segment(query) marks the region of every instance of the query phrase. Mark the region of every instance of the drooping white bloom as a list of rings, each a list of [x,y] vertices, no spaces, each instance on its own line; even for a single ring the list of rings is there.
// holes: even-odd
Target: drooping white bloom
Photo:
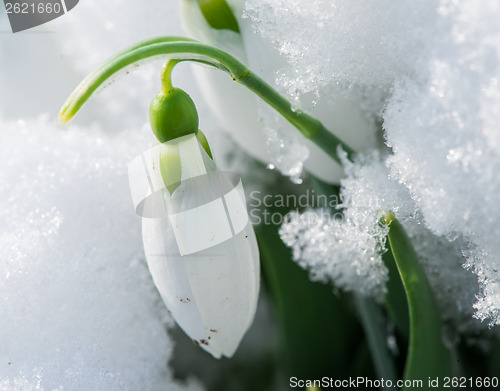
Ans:
[[[272,163],[285,174],[297,179],[303,168],[324,181],[331,183],[338,183],[343,174],[341,166],[331,159],[324,151],[304,137],[289,123],[251,93],[220,72],[196,66],[194,72],[209,107],[216,115],[223,128],[232,135],[238,145],[255,158],[267,164]],[[196,0],[183,0],[181,10],[184,29],[191,37],[220,48],[230,53],[246,64],[273,86],[278,70],[286,63],[277,50],[255,31],[250,20],[242,18],[244,0],[230,0],[228,3],[238,22],[240,33],[228,30],[217,30],[210,27],[203,15]],[[350,146],[356,150],[363,150],[376,144],[376,127],[372,121],[365,116],[358,102],[338,97],[334,100],[309,94],[302,96],[297,103],[298,107],[305,109]]]
[[[143,241],[149,268],[162,298],[180,327],[199,345],[215,357],[232,356],[254,318],[259,290],[259,254],[256,240],[247,212],[243,188],[240,180],[218,170],[212,160],[200,145],[195,135],[191,134],[156,146],[136,158],[129,166],[131,189],[136,211],[143,216]],[[162,159],[169,159],[169,175],[162,175]]]

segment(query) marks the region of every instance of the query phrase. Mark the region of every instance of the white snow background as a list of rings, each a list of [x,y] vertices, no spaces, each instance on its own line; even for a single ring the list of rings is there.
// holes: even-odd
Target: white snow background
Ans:
[[[109,56],[142,39],[160,35],[183,35],[179,24],[177,2],[163,1],[135,2],[83,0],[68,14],[43,26],[15,34],[10,33],[3,8],[0,18],[0,263],[0,390],[197,390],[203,388],[193,382],[185,386],[173,380],[168,364],[173,347],[165,326],[172,322],[156,291],[144,260],[139,216],[135,215],[130,197],[126,170],[128,162],[151,145],[152,134],[147,125],[148,106],[158,89],[161,63],[146,66],[135,74],[120,80],[94,97],[74,123],[64,130],[56,122],[57,112],[69,93],[86,74]],[[176,71],[175,76],[185,90],[196,95],[189,72]]]

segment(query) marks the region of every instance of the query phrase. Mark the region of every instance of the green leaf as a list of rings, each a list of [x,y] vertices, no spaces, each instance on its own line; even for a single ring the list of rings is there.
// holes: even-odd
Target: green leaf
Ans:
[[[312,282],[309,277],[309,273],[292,260],[291,250],[282,242],[278,232],[281,218],[290,211],[290,207],[271,202],[272,206],[260,211],[266,213],[269,218],[264,220],[262,224],[254,227],[259,245],[264,280],[271,296],[276,315],[280,340],[280,361],[283,365],[286,375],[306,379],[319,379],[324,376],[342,379],[349,373],[357,354],[358,349],[363,342],[363,332],[352,310],[350,310],[351,302],[344,294],[334,294],[332,285],[319,282]],[[273,175],[272,185],[264,189],[265,196],[276,200],[294,193],[297,197],[305,188],[290,185],[289,180],[267,170],[268,175]]]
[[[310,281],[308,273],[292,261],[290,251],[279,238],[276,225],[262,225],[255,228],[260,250],[262,269],[271,294],[276,312],[280,336],[281,360],[284,364],[287,376],[296,376],[303,379],[316,379],[325,376],[343,379],[355,357],[356,349],[362,339],[361,329],[353,316],[345,307],[342,298],[335,296],[330,285]]]
[[[497,331],[496,339],[493,345],[492,351],[490,355],[489,366],[488,371],[489,369],[489,375],[493,377],[494,376],[498,376],[498,372],[500,367],[500,335]]]
[[[398,379],[397,372],[393,357],[389,351],[387,343],[387,336],[384,328],[385,324],[385,320],[381,311],[377,304],[371,299],[363,297],[359,295],[354,295],[354,299],[363,327],[370,351],[374,367],[379,379],[389,380],[394,384]],[[384,386],[384,390],[393,389]]]
[[[405,289],[409,309],[410,331],[410,338],[407,359],[404,376],[405,380],[423,380],[423,390],[428,389],[427,378],[441,378],[452,375],[452,363],[450,351],[443,345],[442,336],[442,323],[439,310],[435,301],[432,291],[410,240],[402,226],[391,213],[387,213],[384,220],[389,227],[388,237],[391,249]],[[413,388],[402,388],[409,390]]]
[[[388,269],[388,275],[389,279],[386,286],[387,288],[387,292],[384,298],[385,305],[389,316],[394,323],[397,329],[405,339],[407,342],[409,337],[409,313],[405,290],[400,277],[399,272],[390,248],[382,256],[384,263]]]

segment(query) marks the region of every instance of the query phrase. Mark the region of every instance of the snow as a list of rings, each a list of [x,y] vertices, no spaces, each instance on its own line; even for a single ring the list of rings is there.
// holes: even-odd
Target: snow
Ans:
[[[403,74],[412,74],[419,67],[421,50],[430,44],[428,40],[435,30],[438,0],[427,0],[416,2],[410,0],[394,2],[387,0],[370,1],[362,0],[348,2],[325,0],[318,0],[306,3],[296,0],[248,0],[245,4],[245,15],[253,21],[255,29],[272,43],[289,62],[278,74],[283,84],[293,91],[305,92],[314,91],[331,84],[336,84],[382,88],[390,87],[394,81]]]
[[[445,297],[444,287],[454,285],[449,280],[468,280],[461,294],[458,287],[453,288],[461,313],[470,315],[471,292],[475,285],[464,275],[475,273],[478,282],[474,316],[488,325],[500,324],[500,264],[499,193],[499,123],[500,31],[497,21],[500,16],[500,7],[496,1],[483,2],[480,8],[475,1],[365,2],[316,1],[306,4],[293,0],[248,0],[245,9],[256,30],[272,43],[288,61],[277,74],[282,87],[297,96],[309,91],[318,93],[325,86],[338,85],[337,96],[358,96],[365,110],[382,117],[385,139],[392,152],[383,163],[376,159],[362,164],[358,170],[347,170],[347,178],[343,183],[343,195],[361,199],[364,191],[370,191],[376,199],[386,200],[386,188],[403,185],[407,193],[393,204],[400,208],[411,200],[415,205],[415,213],[406,216],[422,223],[430,233],[415,236],[415,246],[420,249],[424,263],[433,258],[433,269],[442,276],[438,296]],[[354,277],[338,283],[347,289],[354,289],[360,276],[364,275],[381,241],[370,242],[364,234],[367,228],[363,223],[348,235],[351,214],[364,223],[367,212],[347,202],[346,223],[328,230],[329,235],[341,235],[346,246],[340,250],[335,239],[321,251],[325,254],[348,251],[354,259]],[[348,270],[334,271],[338,264],[347,265],[343,257],[335,261],[333,253],[313,262],[303,249],[301,260],[317,274],[317,263],[324,263],[321,273],[335,280],[348,274]],[[303,225],[296,240],[289,240],[290,246],[312,249],[314,234],[307,238],[308,229]],[[378,171],[358,182],[359,188],[353,192],[352,183],[360,169]],[[446,248],[445,238],[453,249],[453,256],[430,255],[429,250]],[[379,205],[378,201],[371,207],[371,219],[377,216]],[[384,269],[380,267],[378,279],[383,283]],[[378,177],[377,187],[369,185]],[[289,223],[283,229],[292,229]],[[310,230],[318,229],[314,223]]]
[[[165,326],[171,321],[156,292],[146,265],[142,248],[139,218],[134,213],[128,194],[126,164],[139,132],[130,132],[117,136],[109,135],[98,129],[72,127],[65,133],[52,121],[46,118],[25,121],[1,121],[0,152],[4,164],[0,172],[1,216],[0,242],[2,266],[0,313],[4,320],[0,333],[0,385],[5,390],[18,389],[65,390],[94,389],[125,390],[134,389],[159,390],[171,385],[172,389],[196,389],[175,384],[166,365],[173,347]]]
[[[344,164],[348,177],[342,183],[342,203],[330,213],[322,209],[310,210],[303,214],[292,213],[279,232],[285,243],[293,248],[294,259],[310,270],[313,278],[324,281],[330,279],[338,286],[348,291],[355,291],[364,295],[371,295],[380,299],[385,290],[385,284],[387,280],[387,270],[380,257],[386,248],[387,227],[382,226],[379,221],[387,210],[393,210],[398,217],[407,218],[415,213],[415,206],[406,189],[389,179],[383,156],[376,152],[372,155],[366,156],[360,155],[355,164],[351,163],[344,157]]]
[[[102,91],[83,109],[74,124],[63,130],[56,122],[57,111],[73,88],[96,65],[119,50],[151,35],[182,34],[177,18],[178,6],[157,0],[147,6],[125,6],[119,1],[104,2],[85,0],[66,15],[26,33],[3,34],[0,46],[2,53],[0,60],[0,204],[0,315],[3,320],[0,329],[0,390],[202,390],[201,386],[193,381],[183,384],[175,380],[168,366],[174,347],[166,329],[174,324],[157,292],[147,267],[142,242],[140,217],[134,213],[127,177],[127,164],[137,154],[150,147],[153,137],[147,122],[149,103],[159,88],[160,63],[150,66]],[[176,79],[190,92],[195,88],[186,75],[176,74]]]
[[[373,118],[381,117],[388,149],[369,143],[354,163],[344,162],[345,178],[342,182],[343,206],[333,217],[321,209],[292,214],[281,230],[283,241],[293,248],[296,261],[310,270],[314,279],[331,280],[344,289],[378,297],[384,292],[387,273],[379,254],[384,251],[386,230],[377,223],[384,210],[392,210],[405,226],[425,268],[445,320],[460,332],[500,323],[500,266],[499,151],[500,7],[496,1],[471,1],[338,1],[316,0],[306,3],[295,0],[247,0],[245,9],[246,23],[283,56],[278,64],[265,65],[266,56],[252,56],[251,68],[267,70],[265,78],[312,111],[317,103],[350,100],[371,131]],[[0,390],[162,389],[200,389],[197,384],[178,385],[167,366],[173,347],[165,328],[170,322],[147,270],[143,254],[139,222],[129,199],[125,168],[130,159],[150,146],[150,130],[145,126],[148,104],[156,92],[158,72],[148,67],[99,93],[77,120],[77,124],[62,132],[54,122],[55,112],[83,75],[116,51],[151,35],[180,34],[177,6],[156,0],[149,6],[86,0],[65,16],[34,30],[32,34],[4,35],[1,40],[0,75],[0,254],[2,261],[0,285]],[[307,154],[301,139],[275,130],[271,119],[267,139],[281,166],[297,179]],[[177,72],[173,78],[200,103],[194,81]],[[215,129],[209,109],[198,103],[202,130]],[[237,158],[234,167],[243,167]],[[356,126],[346,132],[356,133]]]
[[[421,213],[406,187],[394,180],[387,165],[387,156],[374,151],[371,155],[360,155],[354,163],[344,160],[347,177],[342,183],[342,203],[330,213],[324,209],[308,210],[302,214],[292,212],[280,229],[281,238],[293,251],[293,259],[309,271],[313,280],[330,281],[337,287],[381,300],[386,292],[387,270],[381,256],[387,249],[386,237],[388,229],[379,222],[386,211],[392,210],[397,218],[402,222],[410,237],[436,296],[443,319],[459,332],[473,333],[485,328],[478,321],[473,319],[473,304],[479,288],[477,278],[462,266],[466,261],[461,251],[470,244],[460,236],[450,243],[446,237],[434,235],[423,223]]]
[[[488,1],[479,8],[472,2],[464,2],[459,6],[445,3],[440,10],[444,30],[435,41],[431,59],[421,70],[421,83],[406,79],[398,84],[384,114],[388,142],[396,153],[390,160],[391,170],[396,178],[409,188],[424,215],[427,226],[435,233],[452,237],[461,235],[469,241],[472,248],[464,248],[467,256],[467,267],[476,273],[481,284],[481,291],[475,307],[477,317],[482,320],[488,319],[491,324],[500,324],[500,279],[497,272],[500,266],[500,230],[498,226],[498,208],[500,184],[497,173],[500,167],[499,142],[500,97],[498,86],[500,51],[499,41],[500,35],[496,20],[500,15],[498,3]]]
[[[338,184],[343,170],[335,161],[316,145],[307,139],[273,109],[249,91],[234,83],[227,76],[196,65],[194,72],[205,98],[205,103],[215,114],[222,128],[234,139],[235,143],[257,160],[278,170],[284,175],[289,176],[292,182],[301,183],[303,170],[311,173],[326,182]],[[242,14],[244,0],[233,0],[229,2],[238,21],[240,34],[229,31],[211,29],[199,10],[195,0],[184,0],[182,14],[183,24],[187,34],[191,37],[211,45],[221,48],[247,64],[252,71],[256,73],[278,91],[292,100],[294,107],[305,111],[324,123],[326,127],[356,150],[364,150],[376,144],[377,126],[373,116],[363,109],[369,103],[360,101],[358,94],[337,94],[343,90],[330,85],[320,90],[297,96],[282,85],[277,75],[286,64],[286,60],[267,38],[256,33],[247,12]],[[356,128],[358,132],[352,132],[351,128]],[[250,3],[245,3],[248,9]]]

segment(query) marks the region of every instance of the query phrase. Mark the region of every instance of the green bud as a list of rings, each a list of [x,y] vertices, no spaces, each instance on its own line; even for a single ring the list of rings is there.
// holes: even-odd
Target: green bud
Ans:
[[[194,102],[186,92],[178,88],[173,88],[167,91],[163,90],[155,96],[151,104],[149,113],[151,126],[153,131],[159,142],[163,143],[190,134],[195,134],[198,130],[199,120],[197,111]]]

